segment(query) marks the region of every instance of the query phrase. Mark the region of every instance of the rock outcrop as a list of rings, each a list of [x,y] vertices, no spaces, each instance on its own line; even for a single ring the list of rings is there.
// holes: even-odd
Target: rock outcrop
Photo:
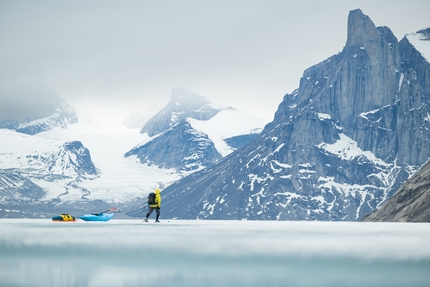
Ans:
[[[430,161],[428,161],[422,168],[409,179],[406,182],[381,208],[364,218],[363,221],[377,221],[400,222],[430,222]]]

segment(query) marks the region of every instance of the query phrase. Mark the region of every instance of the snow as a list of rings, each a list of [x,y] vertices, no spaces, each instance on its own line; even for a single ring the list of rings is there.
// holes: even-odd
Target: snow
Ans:
[[[332,117],[328,114],[322,113],[317,113],[318,116],[320,120],[330,120],[331,118]]]
[[[368,119],[367,115],[370,114],[374,114],[380,111],[381,110],[385,109],[390,107],[390,105],[387,105],[381,108],[366,112],[361,112],[359,116],[367,120],[368,120]],[[399,81],[399,85],[401,84]],[[400,87],[399,88],[400,90]]]
[[[276,165],[285,169],[289,169],[293,167],[289,164],[281,163],[280,162],[276,160],[275,160],[270,161],[276,164]]]
[[[399,87],[398,89],[400,92],[402,84],[403,83],[404,75],[405,74],[401,73],[399,81],[399,86],[398,84]]]
[[[47,140],[4,129],[0,129],[0,168],[6,169],[7,168],[18,168],[23,165],[27,165],[31,160],[26,157],[22,157],[21,155],[28,155],[30,156],[40,154],[50,154],[60,149],[63,144],[63,142],[56,140]]]
[[[430,235],[430,225],[424,223],[307,222],[269,221],[248,221],[162,220],[160,224],[138,220],[113,220],[102,223],[78,221],[74,223],[55,223],[48,219],[0,219],[0,281],[2,286],[54,286],[59,287],[78,286],[82,287],[111,286],[207,286],[393,286],[427,286],[430,279],[430,247],[427,242]]]
[[[125,158],[124,154],[132,148],[147,143],[151,138],[146,134],[141,134],[138,128],[130,129],[119,123],[107,123],[98,119],[91,114],[81,111],[77,111],[79,123],[70,125],[65,129],[60,127],[31,136],[0,128],[0,168],[37,169],[46,175],[48,167],[39,160],[41,156],[49,156],[53,154],[57,154],[65,142],[74,141],[80,141],[90,151],[91,159],[99,172],[98,176],[94,176],[90,179],[76,182],[72,178],[52,181],[30,178],[33,182],[46,190],[46,201],[60,196],[62,200],[69,201],[80,200],[83,195],[88,199],[100,199],[111,203],[120,202],[127,202],[136,198],[145,196],[156,188],[164,188],[187,174],[179,174],[175,169],[166,169],[140,164],[139,159],[135,156]],[[200,121],[192,119],[188,119],[197,132],[207,134],[214,143],[219,152],[224,156],[232,152],[223,139],[238,135],[261,132],[267,121],[248,113],[233,109],[224,109],[208,121]],[[50,173],[62,173],[60,164],[64,165],[64,162],[53,161],[50,167],[54,169]],[[69,186],[71,181],[75,182],[75,186]]]
[[[344,134],[340,134],[340,140],[331,145],[324,143],[318,145],[319,148],[344,160],[352,160],[358,157],[363,157],[374,164],[374,166],[378,172],[369,175],[368,177],[373,177],[379,180],[382,185],[380,189],[384,196],[384,199],[389,195],[387,193],[394,183],[400,169],[396,164],[389,164],[378,158],[374,154],[369,151],[364,151],[359,148],[356,142],[351,139]],[[367,204],[364,200],[368,194],[372,198],[375,191],[371,191],[374,186],[366,185],[340,183],[335,181],[333,177],[320,177],[318,181],[320,182],[319,188],[334,195],[334,191],[339,192],[345,195],[354,197],[359,194],[361,198],[360,206],[356,211],[356,219],[360,218],[359,211],[363,205]],[[334,201],[331,203],[326,203],[330,206],[326,210],[330,210],[333,206]],[[381,201],[383,204],[384,200]]]
[[[344,134],[342,132],[340,135],[340,139],[333,144],[320,143],[317,147],[321,148],[332,154],[336,155],[340,158],[344,160],[351,160],[359,156],[364,156],[371,161],[378,165],[385,166],[389,166],[384,161],[378,158],[372,153],[369,151],[364,151],[359,148],[356,142]]]
[[[233,151],[224,141],[224,139],[239,135],[244,135],[254,133],[260,133],[268,121],[245,112],[234,109],[226,109],[221,111],[209,120],[203,121],[190,118],[187,119],[193,128],[207,134],[211,141],[214,143],[215,147],[222,156],[225,156],[229,154]]]
[[[64,142],[80,140],[84,146],[89,149],[92,160],[99,172],[99,176],[95,179],[76,182],[78,186],[89,190],[91,194],[85,197],[89,199],[100,199],[110,202],[123,202],[132,200],[137,197],[142,197],[161,185],[166,186],[180,178],[176,171],[168,169],[161,169],[140,164],[138,159],[134,156],[125,158],[124,154],[139,143],[146,142],[150,138],[145,134],[139,133],[139,129],[128,129],[122,125],[107,124],[89,115],[80,115],[78,124],[69,125],[67,129],[57,128],[31,136],[7,130],[0,129],[0,136],[2,140],[0,144],[0,168],[18,168],[27,167],[29,160],[24,155],[51,153],[60,147]],[[68,181],[60,181],[50,182],[32,179],[32,181],[47,190],[46,199],[54,198],[60,195],[63,200],[79,200],[82,195],[82,189],[68,187],[68,193],[64,195]]]
[[[422,34],[415,33],[411,33],[406,35],[407,40],[414,46],[416,50],[418,50],[421,54],[426,60],[426,61],[430,63],[430,40],[424,40],[424,39]]]

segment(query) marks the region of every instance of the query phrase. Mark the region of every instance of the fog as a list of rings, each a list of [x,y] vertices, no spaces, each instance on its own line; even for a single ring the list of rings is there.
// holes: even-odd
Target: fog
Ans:
[[[388,26],[399,40],[407,33],[411,33],[428,26],[430,3],[426,0],[350,0],[264,1],[260,0],[210,1],[193,0],[175,1],[128,1],[95,0],[89,1],[23,0],[19,1],[1,0],[0,8],[0,86],[29,73],[36,73],[42,76],[47,86],[75,108],[89,109],[97,115],[109,119],[117,115],[122,120],[137,110],[153,115],[166,104],[174,87],[187,88],[210,99],[268,119],[272,118],[284,95],[297,88],[304,70],[341,51],[346,41],[347,19],[349,11],[359,8],[378,26]]]

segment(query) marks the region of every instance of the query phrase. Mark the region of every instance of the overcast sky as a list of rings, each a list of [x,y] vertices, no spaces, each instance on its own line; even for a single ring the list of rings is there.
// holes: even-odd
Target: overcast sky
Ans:
[[[208,1],[203,0],[127,1],[89,0],[81,1],[0,1],[0,85],[28,73],[42,74],[46,84],[73,106],[81,108],[91,105],[98,108],[98,115],[118,115],[123,118],[135,111],[155,113],[168,102],[173,87],[184,87],[215,101],[267,118],[271,120],[284,95],[291,92],[298,87],[300,77],[305,69],[341,51],[346,41],[347,17],[350,10],[359,8],[378,26],[388,26],[399,40],[406,34],[430,26],[430,1],[426,0],[355,0],[274,1],[266,0],[254,1],[250,0]]]

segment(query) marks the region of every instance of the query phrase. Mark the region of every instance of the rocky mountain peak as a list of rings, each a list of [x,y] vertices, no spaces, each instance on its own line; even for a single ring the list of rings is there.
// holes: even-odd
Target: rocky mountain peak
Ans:
[[[366,46],[374,41],[374,39],[378,37],[378,33],[374,24],[372,20],[359,9],[350,11],[348,18],[347,31],[347,38],[346,47],[358,46],[361,47]]]
[[[165,212],[184,218],[238,219],[309,220],[356,220],[376,209],[400,187],[430,156],[430,128],[428,118],[430,111],[429,66],[407,40],[399,42],[388,27],[378,27],[359,9],[350,12],[348,19],[348,36],[346,45],[341,52],[309,68],[304,72],[297,90],[285,96],[276,113],[274,119],[252,143],[222,159],[211,167],[196,173],[173,184],[164,190]],[[185,200],[190,196],[201,199],[188,205]]]

